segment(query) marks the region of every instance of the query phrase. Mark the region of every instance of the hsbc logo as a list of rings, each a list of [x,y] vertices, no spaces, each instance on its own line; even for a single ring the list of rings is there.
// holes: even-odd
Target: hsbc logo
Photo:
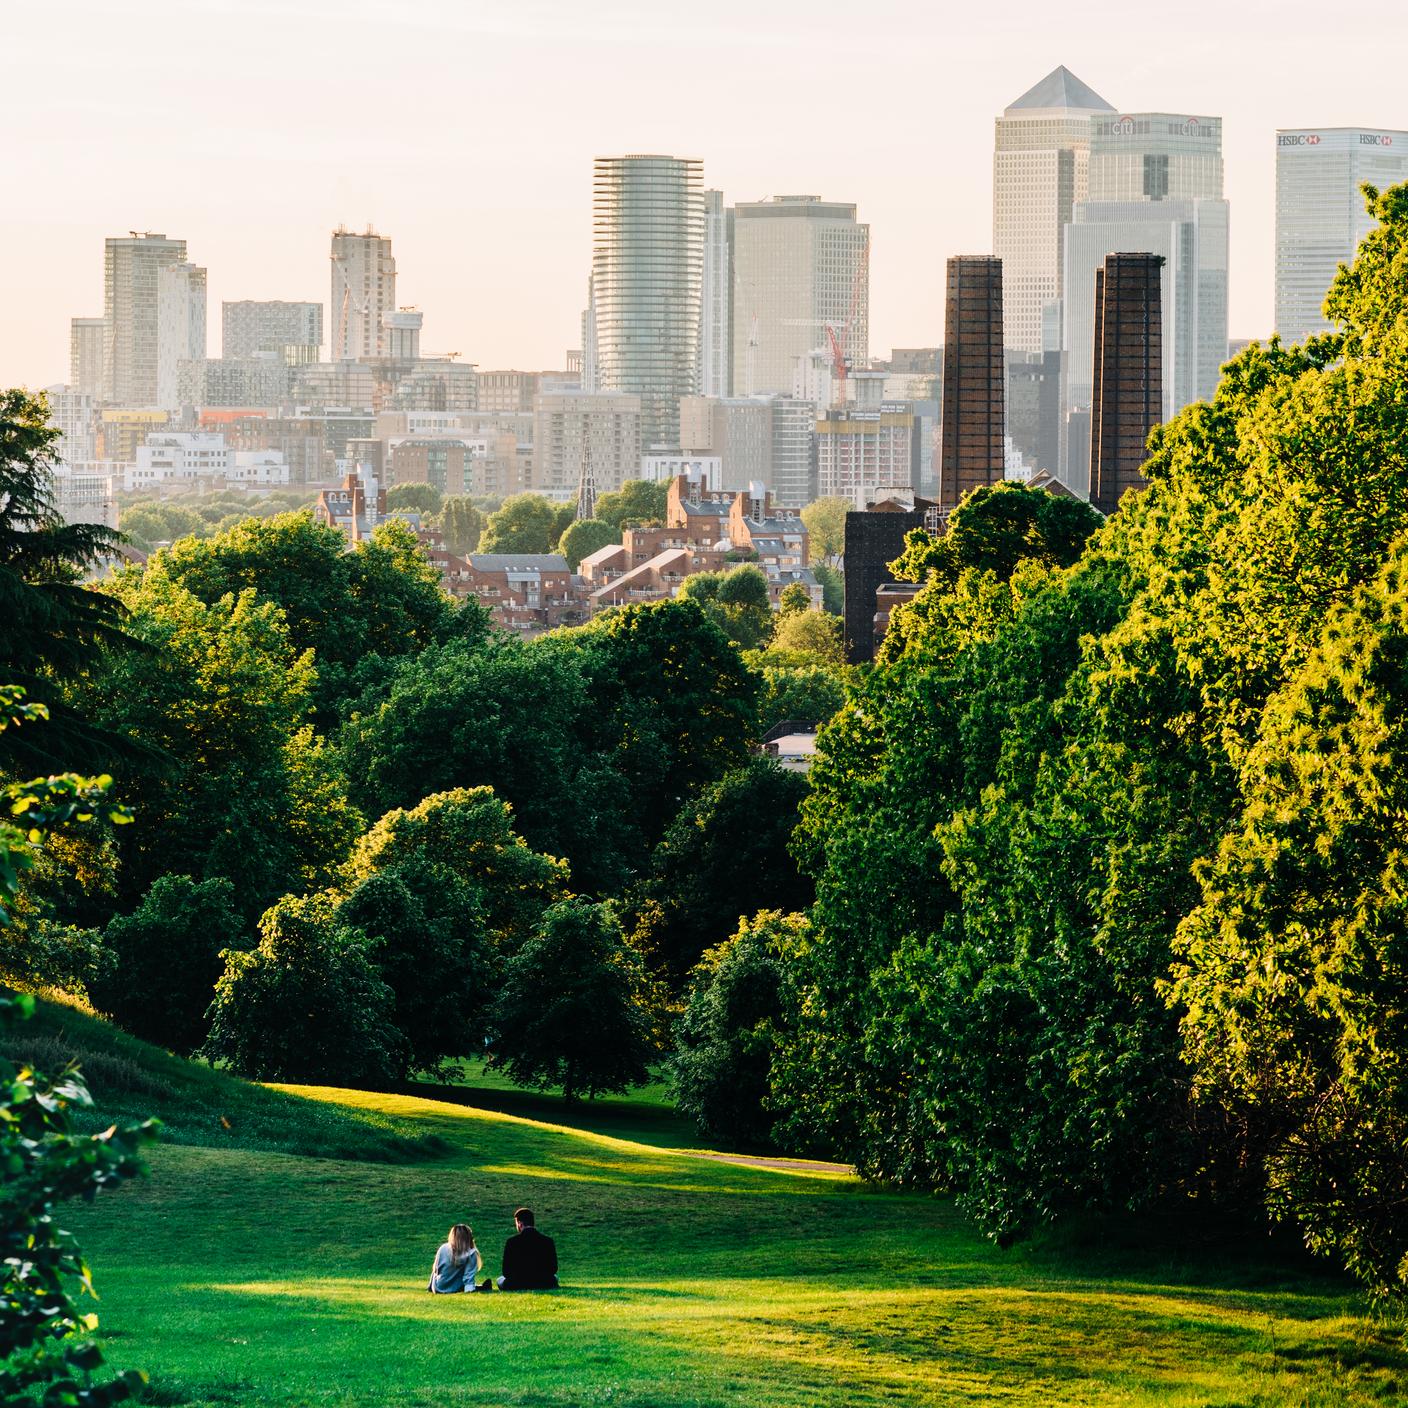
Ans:
[[[1297,134],[1293,135],[1278,135],[1278,146],[1283,147],[1314,146],[1320,144],[1321,136],[1312,134]]]
[[[1359,140],[1361,145],[1380,146],[1386,147],[1392,145],[1393,139],[1390,135],[1367,134],[1360,133]]]

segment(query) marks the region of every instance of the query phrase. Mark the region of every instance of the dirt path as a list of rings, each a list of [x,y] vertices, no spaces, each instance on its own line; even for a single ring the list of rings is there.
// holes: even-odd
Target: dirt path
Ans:
[[[840,1163],[759,1156],[738,1155],[708,1151],[684,1149],[675,1149],[670,1152],[680,1155],[747,1167],[789,1172],[838,1174],[854,1176],[855,1171],[851,1166]]]

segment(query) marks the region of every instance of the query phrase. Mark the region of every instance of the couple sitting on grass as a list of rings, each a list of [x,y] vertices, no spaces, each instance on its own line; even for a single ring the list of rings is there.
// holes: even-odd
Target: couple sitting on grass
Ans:
[[[516,1234],[506,1240],[501,1263],[502,1273],[495,1281],[486,1277],[479,1285],[475,1279],[483,1265],[471,1228],[465,1224],[456,1224],[450,1229],[447,1242],[437,1250],[428,1287],[431,1293],[445,1294],[492,1291],[528,1291],[558,1288],[556,1249],[552,1239],[537,1231],[533,1211],[520,1207],[514,1214]]]

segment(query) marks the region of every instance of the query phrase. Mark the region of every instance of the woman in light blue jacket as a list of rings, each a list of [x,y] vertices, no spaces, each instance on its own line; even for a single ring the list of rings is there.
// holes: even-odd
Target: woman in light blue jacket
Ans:
[[[476,1290],[475,1278],[481,1267],[481,1257],[476,1247],[472,1229],[464,1224],[456,1224],[449,1229],[448,1240],[437,1250],[428,1286],[430,1292],[440,1294],[471,1292]]]

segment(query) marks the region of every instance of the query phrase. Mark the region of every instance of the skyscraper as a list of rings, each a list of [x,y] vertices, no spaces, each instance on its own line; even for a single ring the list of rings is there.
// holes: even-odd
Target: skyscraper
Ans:
[[[385,356],[385,315],[396,310],[396,267],[389,238],[377,235],[370,227],[362,234],[353,234],[340,226],[331,236],[330,361],[336,361]]]
[[[943,508],[951,511],[969,491],[1004,479],[1005,393],[1003,262],[988,256],[954,256],[947,261],[946,320],[942,389],[942,433],[938,499]]]
[[[641,448],[678,448],[680,398],[698,390],[704,234],[704,204],[699,160],[657,155],[597,158],[594,173],[594,242],[591,285],[595,310],[596,390],[639,395]]]
[[[705,212],[700,353],[700,393],[705,396],[726,397],[731,395],[732,380],[733,288],[734,276],[733,241],[734,213],[724,206],[722,191],[707,189],[704,193]]]
[[[163,233],[133,233],[128,237],[109,238],[105,242],[104,288],[104,318],[107,340],[104,359],[104,399],[122,406],[153,406],[157,404],[158,354],[158,276],[160,269],[186,261],[186,241],[166,238]]]
[[[179,384],[181,364],[185,362],[204,362],[207,349],[207,270],[191,263],[177,263],[159,269],[157,279],[158,341],[156,405],[171,411],[180,407]]]
[[[1091,118],[1114,111],[1107,102],[1062,65],[1012,103],[995,122],[993,251],[1003,262],[1006,347],[1037,354],[1042,351],[1042,309],[1045,304],[1062,296],[1062,230],[1071,221],[1075,202],[1087,199]]]
[[[70,387],[74,392],[101,399],[104,392],[104,363],[107,325],[104,318],[76,317],[71,319],[70,352]]]
[[[1380,190],[1408,179],[1408,132],[1357,128],[1277,130],[1276,176],[1275,329],[1285,341],[1297,341],[1330,328],[1322,313],[1322,302],[1340,264],[1350,262],[1358,245],[1375,223],[1366,212],[1360,185],[1367,182]]]
[[[1126,491],[1146,486],[1141,473],[1149,432],[1161,420],[1163,325],[1161,299],[1160,255],[1145,253],[1108,254],[1096,276],[1094,295],[1096,333],[1090,455],[1090,502],[1107,515],[1114,512]]]
[[[1063,414],[1091,405],[1095,331],[1093,318],[1096,270],[1114,252],[1145,252],[1161,256],[1163,336],[1161,418],[1166,420],[1193,401],[1213,396],[1227,352],[1228,316],[1229,206],[1223,198],[1222,119],[1162,112],[1093,118],[1088,180],[1089,199],[1077,202],[1063,241]],[[1087,493],[1086,457],[1068,447],[1062,463],[1062,478],[1075,493]]]
[[[323,339],[323,306],[316,302],[239,300],[222,303],[222,358],[230,360],[248,360],[262,353],[273,353],[289,365],[304,365],[315,361]]]
[[[812,195],[794,195],[734,206],[734,254],[735,276],[733,379],[735,395],[786,394],[793,390],[795,361],[815,349],[826,349],[833,334],[841,344],[847,361],[857,368],[868,362],[868,290],[869,226],[856,221],[856,205],[825,201]]]

